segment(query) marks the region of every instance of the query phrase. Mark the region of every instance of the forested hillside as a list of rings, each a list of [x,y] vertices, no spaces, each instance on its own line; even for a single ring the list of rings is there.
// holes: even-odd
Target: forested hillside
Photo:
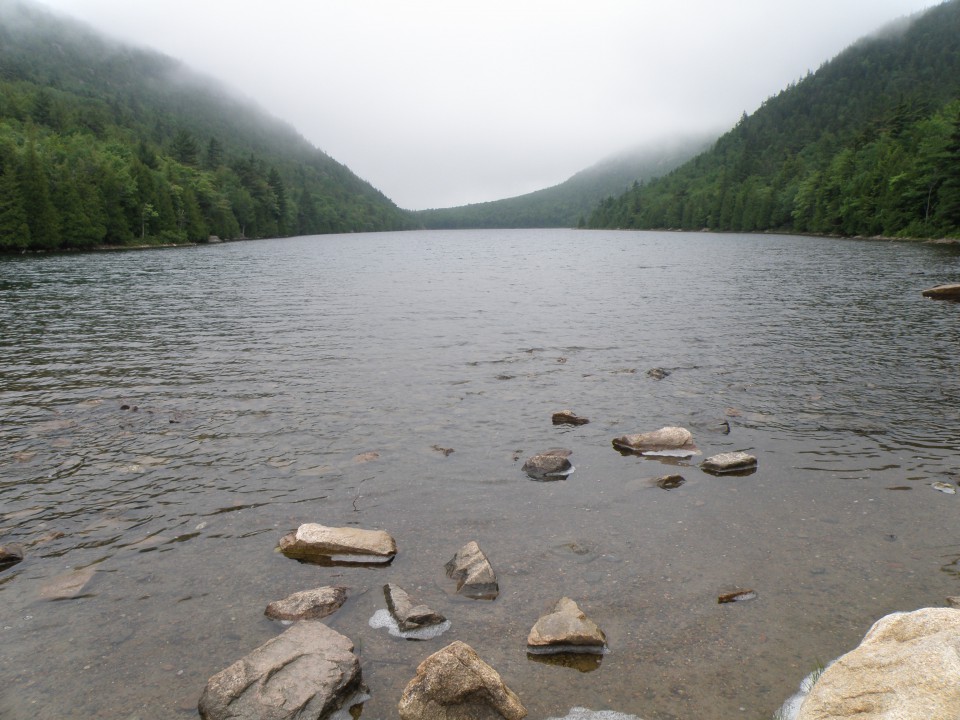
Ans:
[[[661,179],[602,202],[588,219],[590,227],[710,229],[729,231],[781,231],[870,236],[936,237],[960,235],[960,0],[952,0],[913,18],[904,20],[856,43],[817,71],[764,103],[754,114],[746,116],[710,150]]]
[[[258,237],[407,228],[413,224],[408,214],[346,168],[315,148],[287,126],[165,56],[121,45],[23,0],[0,0],[0,249],[62,249],[150,242],[202,241],[212,234],[225,238]]]
[[[500,228],[571,227],[582,224],[599,201],[609,196],[622,193],[636,182],[653,179],[672,170],[704,149],[708,144],[705,137],[679,139],[643,147],[611,157],[577,173],[564,182],[555,186],[512,198],[451,208],[426,210],[415,213],[415,217],[427,228]]]

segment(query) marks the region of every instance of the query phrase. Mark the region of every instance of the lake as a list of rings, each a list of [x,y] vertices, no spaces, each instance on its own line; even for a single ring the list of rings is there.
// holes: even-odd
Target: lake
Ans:
[[[268,602],[324,584],[350,587],[349,601],[325,622],[355,641],[370,694],[362,718],[395,718],[401,692],[425,657],[458,638],[473,646],[519,696],[534,720],[565,717],[573,707],[615,711],[649,720],[769,719],[809,671],[854,647],[874,621],[892,611],[939,605],[960,592],[960,498],[931,487],[960,480],[960,304],[925,300],[922,288],[960,280],[960,246],[777,236],[539,230],[428,232],[327,236],[156,250],[0,258],[0,543],[27,543],[26,560],[0,573],[0,716],[8,720],[193,718],[206,679],[285,629],[262,614]],[[305,522],[388,530],[400,551],[387,567],[326,567],[298,563],[277,553],[279,537]],[[570,596],[606,632],[610,652],[593,668],[546,663],[524,652],[528,630],[561,596]],[[432,641],[407,641],[368,626],[391,581],[451,619],[451,629]],[[500,577],[500,595],[493,603],[459,597],[442,566],[471,539],[479,542]],[[693,459],[624,457],[610,446],[614,437],[671,425],[689,427],[704,456]],[[569,448],[576,471],[564,480],[536,483],[520,470],[525,458],[551,447]],[[702,458],[729,450],[748,450],[760,463],[752,476],[714,477],[698,469]],[[89,579],[77,598],[51,600],[52,585],[67,576]],[[567,408],[591,420],[580,427],[553,426],[550,414]],[[718,605],[719,594],[738,588],[756,590],[755,600]],[[686,482],[666,491],[652,480],[678,472]]]

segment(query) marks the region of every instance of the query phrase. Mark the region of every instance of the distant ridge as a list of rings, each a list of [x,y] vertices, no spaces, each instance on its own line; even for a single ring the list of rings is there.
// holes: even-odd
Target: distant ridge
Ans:
[[[690,230],[773,231],[863,236],[936,237],[960,235],[960,0],[951,0],[915,16],[902,19],[861,40],[810,75],[771,98],[717,141],[713,148],[660,179],[602,202],[589,217],[590,228],[673,228]]]
[[[612,156],[576,173],[567,180],[555,186],[512,198],[451,208],[416,211],[414,215],[426,228],[504,228],[571,227],[583,222],[599,201],[613,195],[620,195],[636,182],[644,182],[668,172],[706,148],[713,137],[703,137],[679,139],[646,145]]]
[[[210,234],[225,238],[274,236],[412,228],[411,218],[377,190],[305,140],[287,124],[166,56],[110,40],[82,24],[55,14],[27,0],[0,0],[0,249],[60,249],[162,242],[204,241]]]

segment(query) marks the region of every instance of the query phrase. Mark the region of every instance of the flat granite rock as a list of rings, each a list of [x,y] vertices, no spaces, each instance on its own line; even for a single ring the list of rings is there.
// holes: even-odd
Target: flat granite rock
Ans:
[[[922,291],[922,296],[933,299],[937,299],[960,300],[960,283],[953,283],[936,286]]]
[[[319,619],[330,615],[342,606],[347,597],[347,588],[338,586],[327,586],[295,593],[285,598],[268,604],[265,610],[265,614],[272,619],[284,621],[293,621],[311,619]]]
[[[456,641],[425,659],[417,668],[416,675],[405,688],[398,707],[401,720],[522,720],[528,713],[517,696],[507,687],[498,673],[480,658],[470,646],[460,641]]]
[[[499,588],[496,574],[485,555],[475,541],[471,541],[460,549],[456,554],[445,566],[446,573],[449,577],[457,580],[457,592],[471,598],[478,599],[495,599],[499,593]]]
[[[280,551],[288,557],[309,561],[333,560],[338,561],[363,563],[388,562],[395,556],[397,549],[394,538],[382,530],[367,530],[349,527],[343,528],[329,527],[314,523],[304,523],[294,532],[284,536],[280,541]]]
[[[561,652],[577,652],[602,653],[606,643],[606,637],[602,630],[584,614],[576,602],[567,597],[563,597],[556,604],[551,612],[541,617],[532,628],[527,639],[528,651],[536,653]]]
[[[712,456],[704,460],[700,465],[701,469],[706,472],[718,474],[742,472],[746,472],[756,468],[758,459],[754,456],[744,452],[729,452]]]
[[[689,430],[679,427],[664,427],[657,430],[643,433],[625,435],[615,438],[612,442],[614,448],[622,452],[633,453],[644,455],[659,455],[685,457],[701,454],[699,450],[695,445],[692,434]]]
[[[210,678],[199,701],[198,709],[202,720],[323,720],[335,712],[362,687],[360,665],[349,639],[320,622],[306,620],[296,623],[280,635],[268,641],[240,660]]]

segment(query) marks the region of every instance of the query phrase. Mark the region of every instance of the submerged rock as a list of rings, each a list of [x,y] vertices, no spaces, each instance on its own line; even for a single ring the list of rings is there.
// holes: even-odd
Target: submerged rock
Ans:
[[[960,713],[960,611],[948,608],[925,608],[913,612],[889,614],[875,623],[857,648],[838,659],[823,672],[801,704],[796,720],[841,720],[846,718],[862,720],[956,720]]]
[[[564,424],[569,425],[578,425],[576,426],[587,424],[590,422],[588,418],[577,415],[570,410],[564,410],[559,412],[553,413],[552,418],[552,423],[555,425],[560,425]]]
[[[84,568],[59,575],[43,585],[40,591],[41,597],[46,600],[61,600],[76,599],[83,596],[88,585],[96,573],[95,567],[89,566]]]
[[[445,566],[446,574],[451,578],[457,580],[457,592],[471,598],[478,599],[495,599],[499,593],[499,588],[496,575],[491,565],[479,546],[475,541],[471,541],[460,549],[456,554]]]
[[[248,655],[209,679],[198,704],[199,715],[205,720],[317,720],[328,717],[363,687],[359,662],[353,651],[353,643],[346,637],[317,621],[303,621],[295,624],[283,633],[265,643]]]
[[[541,617],[531,630],[527,638],[528,652],[539,654],[568,652],[602,654],[606,643],[605,634],[594,622],[587,618],[576,602],[567,597],[562,597],[556,604],[551,612]]]
[[[653,483],[658,487],[665,490],[671,490],[679,487],[687,481],[680,474],[674,474],[672,475],[662,476],[653,480]]]
[[[384,530],[367,530],[356,528],[339,528],[329,527],[314,523],[304,523],[294,532],[284,536],[280,541],[280,549],[283,554],[291,558],[309,561],[317,561],[330,560],[342,562],[371,563],[385,563],[390,561],[397,552],[395,540]]]
[[[723,604],[741,602],[756,599],[757,595],[756,591],[751,589],[739,589],[729,592],[723,593],[718,596],[718,604]]]
[[[0,571],[5,570],[21,562],[24,557],[24,551],[22,546],[18,544],[9,544],[0,546]]]
[[[936,481],[931,484],[932,488],[946,494],[956,494],[957,490],[956,486],[951,484],[940,481]]]
[[[327,586],[295,593],[281,600],[270,603],[265,610],[265,614],[272,619],[284,621],[293,621],[309,619],[319,619],[330,615],[342,606],[347,597],[347,588],[338,586]]]
[[[547,479],[559,479],[572,473],[573,467],[568,458],[572,454],[570,450],[560,449],[553,449],[537,454],[527,459],[521,469],[531,477],[540,480]]]
[[[746,473],[755,470],[757,466],[757,458],[745,452],[729,452],[712,456],[703,461],[699,467],[706,472],[715,474],[736,473]]]
[[[417,668],[416,675],[405,688],[398,707],[401,720],[522,720],[528,713],[517,696],[505,684],[497,672],[480,658],[470,646],[459,640],[425,659]]]
[[[945,284],[926,289],[922,291],[922,296],[933,299],[960,300],[960,283]]]
[[[671,371],[667,370],[663,368],[656,367],[647,371],[647,375],[652,378],[658,380],[662,380],[671,375]]]
[[[399,630],[404,632],[444,623],[447,618],[422,604],[414,605],[409,595],[400,587],[392,583],[388,583],[383,586],[384,595],[389,611],[397,623]]]
[[[679,427],[664,427],[657,430],[644,433],[625,435],[616,438],[612,441],[613,447],[622,452],[633,453],[643,455],[659,455],[685,457],[701,454],[694,442],[692,434],[689,430]]]

